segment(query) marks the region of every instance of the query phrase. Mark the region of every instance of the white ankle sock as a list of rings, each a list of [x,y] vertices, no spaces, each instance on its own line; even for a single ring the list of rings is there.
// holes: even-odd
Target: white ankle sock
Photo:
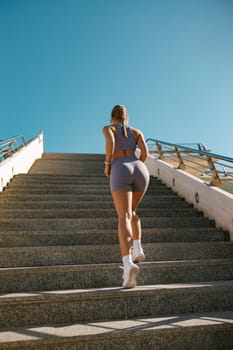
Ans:
[[[133,240],[133,249],[137,250],[141,250],[142,249],[141,244],[141,240]]]
[[[122,258],[123,266],[125,266],[129,265],[133,263],[132,260],[132,258],[131,253],[130,255],[124,256]]]

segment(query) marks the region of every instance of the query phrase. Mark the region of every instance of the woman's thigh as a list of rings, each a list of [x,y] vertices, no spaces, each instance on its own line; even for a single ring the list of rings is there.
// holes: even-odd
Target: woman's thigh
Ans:
[[[119,217],[125,216],[126,215],[131,216],[133,211],[135,211],[137,207],[141,201],[144,196],[145,192],[135,192],[129,191],[122,190],[118,191],[112,192],[113,201],[114,201],[115,208]]]
[[[133,192],[132,195],[132,211],[136,211],[137,207],[143,198],[145,193],[146,192]]]
[[[115,208],[119,217],[121,217],[126,216],[124,215],[131,216],[132,214],[132,200],[133,196],[132,191],[122,190],[118,190],[120,191],[116,191],[112,192],[113,201],[114,201]]]

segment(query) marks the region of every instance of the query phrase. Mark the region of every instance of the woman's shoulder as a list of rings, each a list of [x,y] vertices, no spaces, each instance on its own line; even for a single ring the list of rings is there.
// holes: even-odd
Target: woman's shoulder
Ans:
[[[138,129],[134,127],[130,126],[131,131],[132,131],[136,138],[138,138],[141,134],[142,136],[142,132]]]
[[[110,131],[115,132],[116,130],[116,128],[112,125],[107,125],[103,127],[103,132],[109,132]]]

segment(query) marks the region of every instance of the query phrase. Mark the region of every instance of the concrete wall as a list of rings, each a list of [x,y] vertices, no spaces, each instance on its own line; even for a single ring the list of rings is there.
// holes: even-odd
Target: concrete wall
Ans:
[[[181,170],[176,169],[163,161],[156,159],[149,155],[145,163],[147,166],[151,175],[156,177],[169,187],[171,188],[181,196],[188,202],[193,204],[197,208],[202,211],[206,217],[215,220],[217,227],[221,227],[225,230],[229,231],[231,239],[233,241],[233,195],[222,190],[216,187],[210,186],[203,181]]]
[[[10,157],[0,163],[0,190],[1,192],[14,175],[21,173],[27,173],[36,159],[41,158],[43,151],[43,133],[41,133],[32,140],[24,147],[23,147]]]

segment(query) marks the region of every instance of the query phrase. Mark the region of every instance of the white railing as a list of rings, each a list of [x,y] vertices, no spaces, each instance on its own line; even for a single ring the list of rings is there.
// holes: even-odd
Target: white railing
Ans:
[[[210,186],[205,181],[200,179],[161,160],[153,158],[150,154],[147,158],[145,163],[149,169],[150,175],[156,177],[169,187],[180,196],[184,198],[188,203],[192,203],[194,207],[203,212],[205,216],[212,220],[215,220],[216,226],[220,227],[229,232],[231,240],[233,240],[233,195],[215,186]]]
[[[198,143],[195,148],[182,144],[175,144],[155,139],[148,139],[147,142],[149,153],[156,158],[165,161],[165,162],[189,173],[203,180],[212,186],[216,186],[225,190],[233,194],[233,158],[213,153],[206,149],[202,144]]]
[[[25,143],[24,138],[21,136],[17,138],[12,138],[1,142],[3,147],[2,158],[0,164],[0,190],[1,192],[11,179],[16,175],[22,173],[27,173],[37,158],[41,158],[43,151],[43,132],[40,132],[36,137],[29,141],[30,142]],[[19,138],[24,141],[19,147],[17,140]]]
[[[16,151],[17,152],[20,148],[25,147],[25,140],[23,136],[21,134],[20,136],[16,136],[8,139],[0,140],[0,162],[1,162],[13,155]]]

